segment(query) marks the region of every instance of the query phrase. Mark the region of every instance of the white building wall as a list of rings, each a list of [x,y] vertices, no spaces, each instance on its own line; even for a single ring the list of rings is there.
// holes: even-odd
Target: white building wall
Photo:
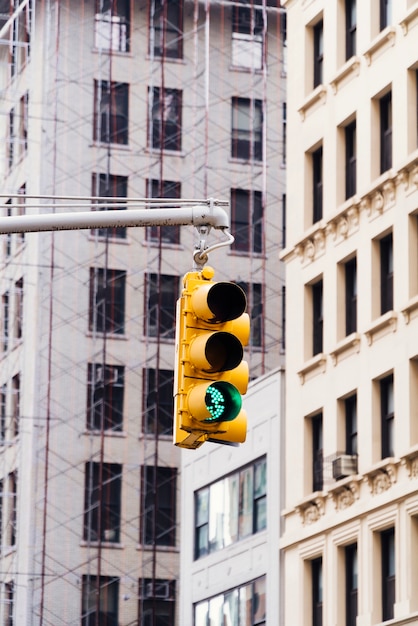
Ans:
[[[281,545],[284,557],[285,625],[312,626],[312,560],[323,556],[323,626],[345,625],[345,592],[344,547],[356,541],[358,546],[358,607],[357,626],[371,626],[382,622],[382,587],[381,532],[390,527],[395,527],[395,587],[394,624],[418,624],[416,595],[411,586],[416,577],[417,470],[418,444],[416,395],[418,343],[417,293],[417,221],[418,195],[416,181],[418,163],[417,138],[417,2],[393,1],[391,23],[379,33],[379,1],[357,2],[357,48],[355,56],[345,61],[344,2],[288,0],[289,61],[288,100],[289,121],[288,170],[288,246],[282,257],[287,262],[287,341],[286,370],[286,500]],[[344,399],[357,392],[358,472],[336,481],[332,474],[332,457],[345,449]],[[382,459],[380,380],[392,372],[394,377],[394,455]],[[393,235],[393,310],[380,314],[381,290],[379,240],[391,231]],[[380,174],[379,100],[390,88],[392,92],[392,168]],[[344,185],[345,161],[344,126],[355,118],[357,129],[357,193],[346,201]],[[354,255],[357,259],[357,330],[346,337],[344,263]],[[311,152],[323,144],[323,218],[313,225]],[[312,417],[322,412],[323,428],[323,488],[314,492],[312,477]],[[312,350],[312,311],[311,286],[321,277],[323,281],[323,349],[314,356]],[[313,28],[322,18],[324,37],[323,82],[314,89],[312,80],[313,56]]]
[[[248,432],[246,442],[239,447],[233,447],[208,443],[194,451],[182,450],[181,555],[180,560],[180,624],[193,624],[193,610],[196,603],[240,586],[262,576],[266,575],[266,626],[280,623],[280,563],[278,546],[280,530],[281,469],[283,462],[283,454],[281,432],[281,422],[283,407],[283,370],[274,371],[252,382],[242,404],[248,415]],[[194,560],[195,492],[263,456],[267,457],[267,525],[266,529],[206,556]]]

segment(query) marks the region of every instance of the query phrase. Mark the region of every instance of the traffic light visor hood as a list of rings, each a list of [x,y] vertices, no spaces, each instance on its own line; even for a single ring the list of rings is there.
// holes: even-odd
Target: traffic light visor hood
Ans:
[[[193,292],[191,298],[193,310],[198,317],[206,322],[213,323],[225,322],[233,320],[237,318],[243,314],[246,308],[246,296],[244,291],[237,284],[226,282],[218,282],[201,286]]]

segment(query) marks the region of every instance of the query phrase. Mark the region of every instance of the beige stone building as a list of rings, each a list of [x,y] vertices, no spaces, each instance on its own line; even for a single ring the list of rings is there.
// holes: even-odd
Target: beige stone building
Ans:
[[[193,227],[164,228],[148,227],[2,235],[0,243],[0,624],[108,626],[178,624],[178,608],[180,451],[172,445],[173,378],[175,310],[182,275],[192,267],[197,234]],[[234,245],[209,255],[217,279],[236,280],[246,289],[253,336],[247,353],[252,377],[263,375],[283,362],[284,283],[278,258],[285,227],[281,214],[285,198],[285,66],[280,56],[285,34],[279,11],[268,3],[201,2],[190,0],[0,0],[0,172],[1,216],[115,208],[129,211],[139,198],[192,199],[216,198],[228,201]],[[213,230],[206,241],[209,245],[221,239]]]
[[[288,57],[288,108],[287,247],[281,257],[286,261],[287,306],[286,409],[286,485],[283,538],[285,626],[369,626],[386,622],[397,625],[418,624],[418,392],[418,145],[417,141],[418,45],[418,2],[410,0],[335,0],[286,0],[289,38]]]

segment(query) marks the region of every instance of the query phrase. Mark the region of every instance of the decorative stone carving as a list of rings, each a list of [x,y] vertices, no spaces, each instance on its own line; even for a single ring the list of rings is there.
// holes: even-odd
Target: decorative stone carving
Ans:
[[[343,216],[339,221],[339,232],[342,237],[345,238],[348,236],[349,226],[348,220],[347,220],[346,216]]]
[[[383,185],[383,189],[385,200],[386,200],[386,204],[393,205],[395,202],[395,186],[393,182],[394,181],[388,181]]]
[[[373,495],[377,495],[389,489],[391,485],[390,479],[387,473],[381,472],[373,477],[371,483],[371,492]]]
[[[313,242],[311,239],[306,242],[305,251],[305,253],[307,258],[312,261],[314,259],[315,255],[315,247]]]
[[[354,206],[348,209],[347,214],[348,218],[350,222],[353,227],[357,227],[359,224],[359,212],[358,207]]]
[[[411,171],[410,175],[412,183],[418,186],[418,165],[411,170]]]
[[[383,212],[384,204],[384,198],[383,194],[379,191],[377,191],[374,196],[373,199],[373,209],[379,213]]]
[[[377,495],[386,491],[397,481],[397,467],[400,463],[399,459],[391,458],[389,459],[385,459],[377,464],[369,471],[365,473],[365,478],[368,482],[370,490],[372,495]]]
[[[318,521],[320,517],[324,515],[325,511],[325,498],[319,491],[316,497],[312,493],[313,497],[303,501],[295,508],[300,517],[303,525],[310,525]]]
[[[398,174],[396,178],[396,184],[399,185],[403,185],[405,192],[408,188],[409,184],[409,174],[407,170],[403,168]]]

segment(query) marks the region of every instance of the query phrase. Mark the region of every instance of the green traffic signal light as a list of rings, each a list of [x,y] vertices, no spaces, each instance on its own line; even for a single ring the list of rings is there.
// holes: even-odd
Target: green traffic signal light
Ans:
[[[210,384],[206,391],[205,400],[206,407],[211,416],[203,421],[207,422],[231,421],[238,415],[242,407],[242,400],[241,395],[235,386],[227,382],[221,381]]]

